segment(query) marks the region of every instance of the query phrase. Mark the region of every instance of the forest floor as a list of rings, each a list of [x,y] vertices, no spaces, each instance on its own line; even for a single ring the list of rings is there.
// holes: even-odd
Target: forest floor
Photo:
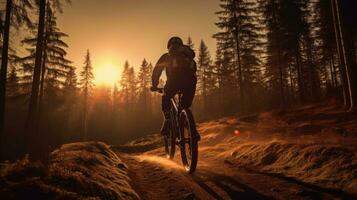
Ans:
[[[357,113],[345,113],[336,104],[332,103],[311,105],[292,109],[269,112],[243,117],[233,116],[198,124],[202,139],[199,144],[199,160],[196,172],[192,176],[186,173],[181,164],[179,151],[173,161],[166,159],[159,135],[153,135],[132,142],[123,146],[111,146],[123,162],[127,164],[132,186],[142,199],[267,199],[357,199]]]
[[[114,152],[110,150],[108,145],[100,142],[83,142],[77,143],[66,144],[51,153],[47,165],[39,162],[31,162],[26,158],[17,161],[13,163],[1,163],[0,168],[0,200],[16,200],[20,199],[29,200],[51,200],[56,199],[61,200],[82,199],[80,200],[113,199],[120,199],[135,200],[140,199],[137,193],[134,191],[129,183],[130,179],[127,175],[127,166],[118,158]]]
[[[199,199],[203,200],[216,199],[247,199],[251,200],[272,199],[292,200],[297,199],[357,199],[357,113],[346,113],[334,102],[312,105],[291,109],[268,112],[242,117],[232,116],[197,124],[202,139],[199,143],[199,158],[197,170],[194,174],[187,174],[183,169],[178,150],[174,159],[170,160],[165,157],[160,134],[154,134],[131,142],[125,145],[115,145],[109,146],[100,142],[86,142],[66,144],[50,154],[48,163],[44,164],[30,162],[25,158],[13,163],[8,162],[0,163],[0,199],[139,199],[150,200]]]

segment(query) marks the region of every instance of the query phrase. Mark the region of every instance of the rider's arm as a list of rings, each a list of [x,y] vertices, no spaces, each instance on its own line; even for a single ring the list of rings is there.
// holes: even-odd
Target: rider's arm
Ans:
[[[152,79],[152,85],[153,87],[157,87],[159,82],[160,77],[162,73],[162,72],[167,65],[168,63],[168,54],[165,54],[161,56],[159,60],[155,66],[153,70]]]

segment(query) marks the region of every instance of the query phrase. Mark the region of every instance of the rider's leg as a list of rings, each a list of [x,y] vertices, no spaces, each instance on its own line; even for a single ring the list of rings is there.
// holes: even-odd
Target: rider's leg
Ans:
[[[190,77],[186,77],[185,80],[182,80],[180,87],[183,93],[182,99],[181,104],[182,102],[182,108],[187,108],[191,107],[195,94],[196,90],[197,78],[194,76]]]
[[[193,100],[195,95],[196,87],[197,80],[196,79],[192,79],[194,80],[186,81],[183,88],[182,105],[181,105],[183,109],[191,107]],[[193,129],[193,130],[196,136],[199,141],[201,139],[200,135],[197,130],[196,125],[195,123]]]
[[[166,134],[168,133],[170,123],[169,122],[170,118],[171,100],[176,91],[174,85],[167,82],[164,88],[164,93],[162,97],[162,109],[164,117],[164,119],[161,130],[161,134],[165,135]]]
[[[162,97],[162,110],[164,118],[163,125],[162,123],[161,131],[160,131],[162,135],[163,135],[167,134],[169,129],[170,109],[170,97],[168,95],[164,94]]]

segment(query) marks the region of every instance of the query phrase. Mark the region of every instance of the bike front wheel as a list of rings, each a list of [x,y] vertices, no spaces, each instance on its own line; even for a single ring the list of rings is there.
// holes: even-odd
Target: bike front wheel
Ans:
[[[193,116],[190,110],[183,110],[181,114],[180,115],[180,128],[181,140],[180,145],[182,162],[186,171],[189,173],[193,173],[195,170],[197,165],[198,155],[198,143],[196,133],[194,132],[195,128],[195,124]]]
[[[169,159],[173,159],[175,155],[176,145],[176,133],[174,129],[172,128],[173,126],[171,122],[170,126],[169,131],[170,129],[169,133],[164,136],[164,145],[166,156]]]

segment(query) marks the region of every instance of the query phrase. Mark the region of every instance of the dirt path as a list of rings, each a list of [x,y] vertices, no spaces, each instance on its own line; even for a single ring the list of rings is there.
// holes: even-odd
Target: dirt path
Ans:
[[[291,179],[272,174],[264,174],[250,170],[238,168],[230,161],[217,158],[207,155],[200,155],[198,168],[194,175],[187,174],[182,168],[179,153],[172,162],[163,156],[163,149],[158,149],[142,154],[119,154],[119,157],[128,165],[129,171],[129,175],[133,181],[132,184],[134,188],[143,200],[162,199],[201,199],[203,200],[216,199],[287,199],[291,200],[298,199],[351,199],[353,198],[337,191],[321,188]]]
[[[183,169],[178,150],[174,160],[169,160],[165,157],[163,148],[159,148],[162,144],[161,135],[152,135],[134,141],[123,146],[112,146],[113,151],[117,150],[119,157],[128,165],[129,175],[133,181],[132,185],[143,199],[169,199],[245,199],[251,200],[260,199],[311,199],[315,200],[324,199],[357,199],[357,197],[345,193],[350,185],[354,185],[354,153],[343,147],[352,147],[357,145],[357,139],[353,135],[356,129],[356,114],[347,114],[338,110],[335,106],[315,105],[287,111],[270,112],[239,118],[233,116],[205,122],[199,124],[198,128],[202,138],[199,144],[199,159],[197,171],[192,175],[187,174]],[[275,158],[283,157],[281,162],[267,163],[260,162],[268,156],[265,152],[267,147]],[[284,168],[300,172],[290,175],[297,178],[291,178]],[[287,153],[287,149],[296,152],[285,158],[280,152]],[[294,159],[293,165],[287,165],[284,161],[289,158]],[[249,167],[260,166],[258,170],[242,168],[237,166],[245,166]],[[319,159],[325,159],[327,167],[321,166]],[[314,170],[300,169],[307,166],[315,167]],[[310,155],[302,158],[294,156],[295,154]],[[245,165],[243,161],[250,161],[254,164]],[[301,143],[311,148],[300,148]],[[233,152],[238,153],[242,156],[231,156]],[[326,152],[324,157],[320,157],[321,151]],[[336,190],[325,188],[339,188],[342,190]],[[269,167],[268,170],[261,170],[265,167]],[[315,181],[306,178],[314,177]],[[238,148],[246,145],[242,150]],[[353,170],[345,170],[343,166],[347,168]],[[279,172],[282,174],[276,174],[272,172]],[[341,156],[336,158],[335,154]],[[330,163],[330,158],[334,158]],[[344,170],[342,174],[339,170]]]

